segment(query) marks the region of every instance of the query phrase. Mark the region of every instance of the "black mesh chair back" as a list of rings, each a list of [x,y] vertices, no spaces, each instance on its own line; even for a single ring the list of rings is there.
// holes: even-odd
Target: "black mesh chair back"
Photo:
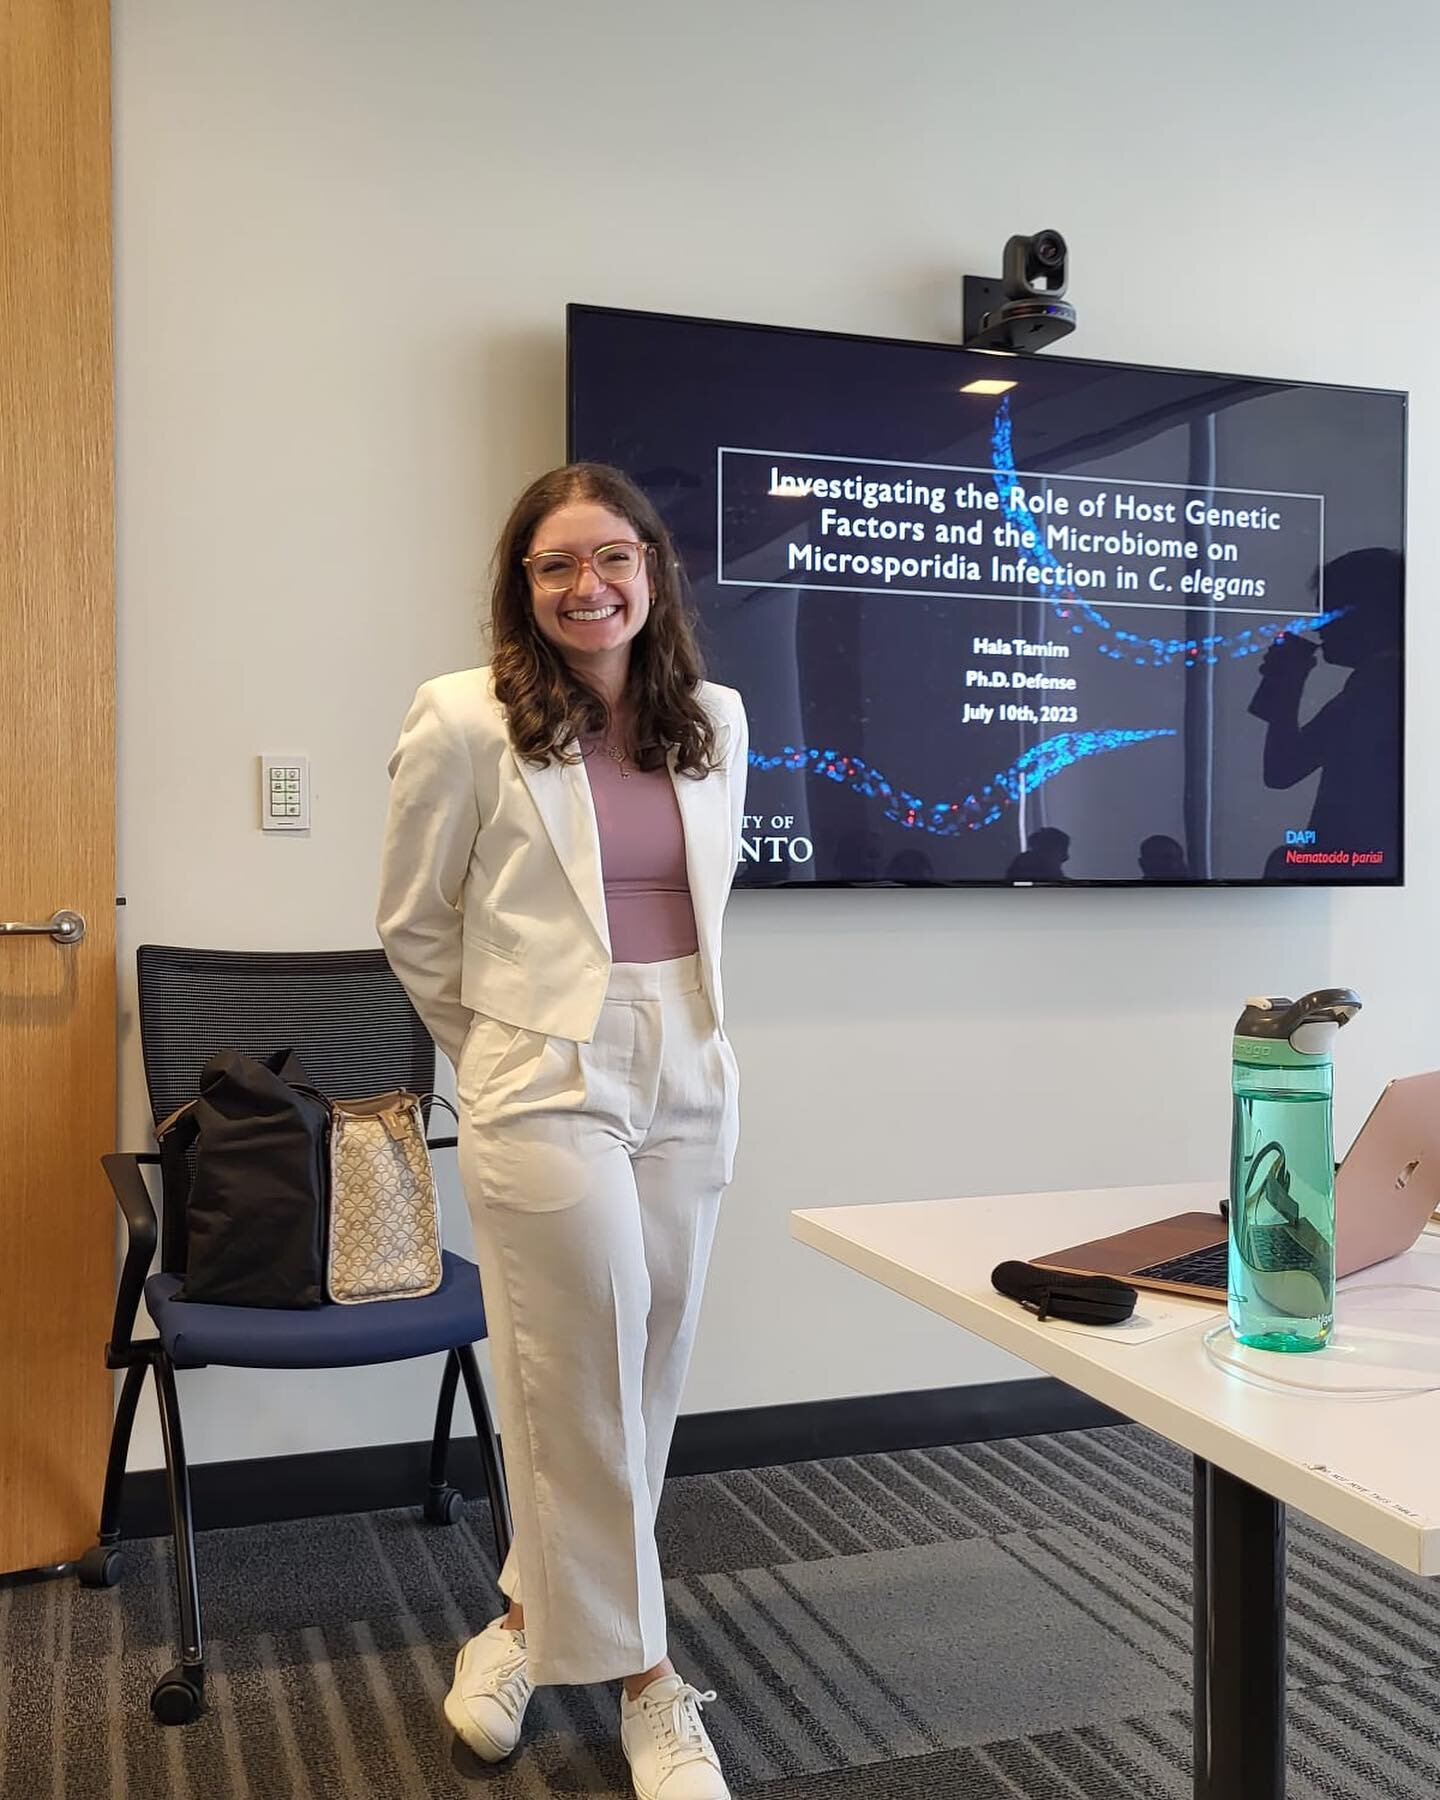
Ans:
[[[475,1425],[494,1533],[497,1571],[510,1553],[511,1525],[499,1448],[474,1349],[488,1328],[476,1266],[447,1250],[441,1286],[431,1295],[358,1306],[335,1305],[294,1311],[191,1303],[180,1297],[191,1159],[146,1153],[107,1154],[102,1161],[125,1220],[127,1245],[105,1367],[126,1372],[115,1412],[96,1542],[77,1565],[84,1585],[108,1588],[119,1578],[121,1505],[131,1435],[144,1380],[153,1373],[160,1412],[174,1555],[180,1659],[151,1691],[151,1711],[163,1724],[186,1725],[203,1712],[205,1669],[193,1512],[176,1377],[184,1369],[229,1366],[274,1372],[297,1368],[344,1368],[444,1354],[424,1507],[427,1522],[449,1526],[462,1518],[463,1494],[446,1480],[454,1403],[462,1379]],[[146,944],[138,950],[139,1023],[149,1100],[156,1125],[196,1096],[202,1065],[218,1051],[230,1049],[261,1058],[292,1049],[313,1081],[333,1099],[357,1098],[402,1088],[423,1096],[433,1088],[436,1056],[433,1044],[381,950],[305,952],[215,951]],[[161,1163],[161,1276],[149,1274],[157,1235],[154,1203],[141,1164]],[[142,1300],[148,1302],[152,1335],[133,1335]],[[431,1138],[432,1147],[456,1147],[454,1136]]]
[[[282,1048],[292,1048],[320,1090],[333,1098],[354,1098],[402,1088],[424,1096],[434,1087],[435,1046],[381,950],[296,952],[218,951],[144,944],[137,953],[139,1019],[145,1079],[155,1124],[197,1095],[201,1067],[215,1052],[230,1048],[262,1059]],[[183,1273],[183,1195],[169,1192],[162,1191],[161,1268],[167,1273]]]

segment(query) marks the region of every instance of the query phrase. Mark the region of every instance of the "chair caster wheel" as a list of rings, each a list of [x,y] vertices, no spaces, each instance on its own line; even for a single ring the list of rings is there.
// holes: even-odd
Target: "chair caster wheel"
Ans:
[[[91,1588],[111,1588],[120,1582],[123,1572],[123,1555],[118,1546],[97,1545],[88,1549],[76,1564],[76,1572],[82,1585]]]
[[[204,1710],[202,1676],[198,1681],[195,1674],[186,1672],[182,1666],[176,1665],[156,1685],[152,1692],[150,1705],[153,1715],[162,1724],[176,1726],[191,1724]]]
[[[424,1517],[429,1524],[448,1526],[453,1525],[459,1521],[463,1513],[464,1497],[460,1490],[447,1486],[428,1494],[424,1507]]]

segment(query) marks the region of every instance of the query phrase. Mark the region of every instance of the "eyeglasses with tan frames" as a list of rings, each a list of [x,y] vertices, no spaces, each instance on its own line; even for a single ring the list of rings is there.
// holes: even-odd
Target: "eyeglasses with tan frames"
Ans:
[[[583,568],[588,566],[602,585],[623,584],[637,578],[645,556],[654,548],[649,542],[622,540],[595,548],[587,557],[577,557],[569,551],[557,550],[544,551],[522,558],[522,564],[537,587],[551,593],[567,592],[577,585]]]

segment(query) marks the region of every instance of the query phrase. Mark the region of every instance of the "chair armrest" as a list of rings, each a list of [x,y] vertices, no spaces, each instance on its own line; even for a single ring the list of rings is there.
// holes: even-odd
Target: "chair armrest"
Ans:
[[[146,1278],[155,1253],[158,1225],[154,1206],[141,1171],[141,1162],[156,1159],[129,1154],[113,1153],[102,1156],[101,1162],[125,1221],[127,1233],[127,1246],[118,1287],[110,1342],[106,1348],[106,1363],[111,1369],[127,1366],[133,1346],[132,1334]]]

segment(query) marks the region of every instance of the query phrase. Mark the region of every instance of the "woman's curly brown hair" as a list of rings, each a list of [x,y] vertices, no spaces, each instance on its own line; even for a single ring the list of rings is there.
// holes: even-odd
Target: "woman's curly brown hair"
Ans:
[[[523,559],[541,522],[559,507],[577,501],[596,503],[628,520],[637,539],[653,546],[647,557],[651,599],[649,615],[632,643],[627,692],[634,738],[630,754],[641,769],[658,769],[673,749],[678,770],[698,779],[717,765],[715,729],[697,693],[704,675],[688,593],[669,533],[647,496],[621,471],[603,464],[577,463],[556,468],[535,480],[516,501],[496,548],[492,592],[492,676],[495,694],[506,709],[511,741],[517,753],[533,764],[579,760],[578,734],[606,730],[611,714],[606,701],[577,675],[536,626]]]

